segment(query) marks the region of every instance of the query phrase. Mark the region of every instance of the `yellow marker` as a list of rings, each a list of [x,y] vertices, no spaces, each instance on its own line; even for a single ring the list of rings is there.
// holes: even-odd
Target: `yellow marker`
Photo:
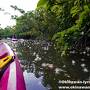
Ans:
[[[0,60],[0,69],[1,69],[11,61],[12,57],[13,56],[7,56],[1,59]]]

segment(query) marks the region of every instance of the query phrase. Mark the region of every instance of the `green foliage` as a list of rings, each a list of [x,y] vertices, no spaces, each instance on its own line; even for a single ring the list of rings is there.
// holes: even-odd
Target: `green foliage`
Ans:
[[[63,31],[59,32],[53,36],[53,40],[55,40],[57,48],[58,49],[61,51],[61,55],[64,54],[65,54],[65,52],[69,49],[67,48],[71,49],[74,45],[75,47],[75,43],[78,41],[79,43],[80,39],[80,38],[84,37],[82,36],[89,34],[87,32],[89,31],[90,21],[89,16],[90,18],[90,10],[86,4],[84,7],[84,10],[80,13],[79,18],[79,19],[75,21],[76,23],[76,24],[69,28]]]
[[[44,39],[48,39],[51,40],[51,39],[55,33],[59,31],[59,29],[57,29],[58,27],[56,19],[56,15],[54,13],[43,8],[39,8],[41,9],[37,9],[34,11],[28,12],[17,18],[16,19],[16,34],[19,36],[24,35],[32,37],[32,36],[36,37],[35,36],[37,37],[40,36],[44,38]],[[28,32],[30,33],[27,33]]]
[[[80,11],[79,7],[75,6],[73,7],[72,7],[71,11],[72,17],[75,17]]]
[[[9,37],[13,37],[11,36],[15,34],[15,30],[14,26],[12,27],[7,26],[7,27],[3,29],[1,27],[0,32],[0,34],[1,38],[6,37],[4,38]]]
[[[59,51],[61,52],[65,51],[69,48],[71,48],[71,46],[75,43],[76,39],[79,39],[77,38],[81,37],[80,35],[82,28],[81,30],[81,25],[83,24],[80,24],[84,21],[81,21],[85,19],[84,18],[82,19],[83,12],[82,14],[83,9],[85,2],[86,1],[81,0],[83,1],[77,0],[62,0],[64,1],[60,0],[57,0],[53,1],[49,0],[48,5],[49,3],[51,7],[50,8],[51,12],[53,12],[56,16],[56,22],[58,26],[57,31],[61,31],[59,32],[53,36],[52,40],[55,40],[57,49],[61,50]],[[78,14],[80,14],[81,12],[81,15]],[[80,19],[79,17],[80,15]]]
[[[79,26],[80,27],[84,26],[86,22],[87,23],[89,20],[89,18],[90,10],[87,5],[84,6],[84,10],[80,15],[80,17],[78,21],[77,22],[77,23]]]
[[[39,0],[38,5],[37,3],[37,8],[41,8],[42,7],[47,8],[48,4],[48,0]]]
[[[73,49],[71,48],[78,46],[76,45],[82,44],[83,40],[83,36],[84,37],[88,38],[90,36],[89,32],[90,22],[90,5],[88,0],[39,0],[38,4],[37,5],[37,9],[33,11],[30,11],[26,13],[21,9],[20,9],[16,6],[10,6],[16,10],[20,10],[19,11],[24,14],[23,15],[19,17],[15,16],[12,16],[13,19],[16,19],[16,25],[13,31],[13,28],[4,30],[2,30],[3,35],[6,35],[6,32],[8,36],[12,36],[10,35],[15,34],[19,37],[31,38],[33,37],[35,38],[42,37],[43,39],[50,40],[54,41],[55,47],[61,54],[61,56],[65,55],[68,50],[69,49]],[[82,38],[82,42],[81,40]]]

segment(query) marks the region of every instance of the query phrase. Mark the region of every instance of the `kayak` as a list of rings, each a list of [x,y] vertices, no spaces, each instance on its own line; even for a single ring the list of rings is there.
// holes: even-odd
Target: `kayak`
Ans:
[[[23,72],[20,65],[19,60],[18,58],[10,47],[5,43],[0,43],[0,75],[1,73],[0,78],[0,90],[26,90],[24,76],[23,77]]]
[[[12,38],[12,41],[18,41],[18,39],[14,38]]]

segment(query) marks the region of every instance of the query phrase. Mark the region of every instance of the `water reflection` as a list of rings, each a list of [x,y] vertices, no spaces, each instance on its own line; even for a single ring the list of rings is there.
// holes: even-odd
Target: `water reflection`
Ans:
[[[36,78],[34,74],[32,73],[27,73],[26,69],[24,72],[24,78],[25,76],[24,80],[25,78],[26,90],[48,90],[42,85],[42,81],[43,77]]]
[[[59,90],[60,83],[58,82],[61,80],[89,80],[90,78],[90,47],[88,46],[84,49],[80,51],[72,50],[68,53],[68,55],[62,58],[61,58],[59,53],[57,53],[56,49],[54,49],[51,42],[42,41],[34,40],[27,40],[21,39],[17,41],[16,44],[15,44],[10,41],[6,41],[11,47],[16,49],[16,53],[21,61],[21,65],[23,69],[23,71],[26,71],[26,69],[28,73],[33,73],[31,76],[34,74],[37,78],[43,77],[42,80],[43,84],[47,89],[54,90]]]

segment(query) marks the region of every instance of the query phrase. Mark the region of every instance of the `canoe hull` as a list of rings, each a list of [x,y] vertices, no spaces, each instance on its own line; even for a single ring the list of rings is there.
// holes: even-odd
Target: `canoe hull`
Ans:
[[[16,55],[14,55],[15,57],[13,61],[8,63],[7,67],[4,72],[0,80],[0,90],[26,90],[25,83],[24,79],[23,72],[20,65],[19,60]],[[1,55],[2,55],[7,52],[9,56],[10,55],[12,54],[10,52],[12,51],[13,52],[9,47],[7,44],[3,43],[0,45],[0,49],[3,49],[4,47],[4,53],[1,53]]]
[[[4,73],[0,81],[0,90],[26,90],[24,79],[22,70],[20,66],[20,64],[17,57],[16,57],[14,61],[10,64]]]

